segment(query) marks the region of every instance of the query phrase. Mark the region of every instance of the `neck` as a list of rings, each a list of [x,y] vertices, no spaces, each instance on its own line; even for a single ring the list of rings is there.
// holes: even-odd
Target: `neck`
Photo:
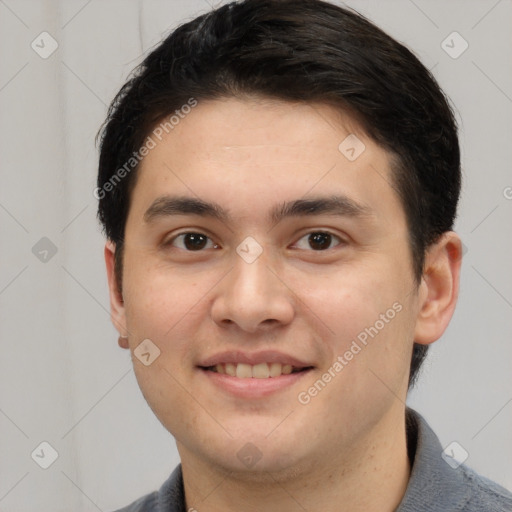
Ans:
[[[268,471],[250,477],[216,466],[201,459],[178,443],[181,458],[187,509],[202,512],[232,512],[243,510],[248,512],[314,510],[321,510],[325,512],[392,512],[397,508],[405,492],[410,474],[410,467],[407,451],[405,424],[405,412],[402,408],[401,416],[394,415],[384,419],[363,439],[358,440],[357,446],[352,445],[349,449],[327,449],[329,456],[306,461],[298,466],[273,473]]]

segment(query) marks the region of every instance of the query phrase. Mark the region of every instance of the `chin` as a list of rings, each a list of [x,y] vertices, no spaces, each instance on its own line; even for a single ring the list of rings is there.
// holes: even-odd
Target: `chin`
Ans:
[[[311,467],[311,461],[307,461],[307,454],[297,452],[297,443],[290,441],[285,443],[283,439],[268,439],[265,435],[253,436],[246,434],[243,439],[230,439],[225,445],[212,451],[210,444],[203,457],[210,459],[211,463],[223,472],[245,481],[260,482],[283,481],[296,477]]]
[[[267,450],[256,463],[247,465],[240,461],[236,453],[232,457],[219,459],[217,453],[215,459],[210,462],[221,472],[233,479],[243,482],[254,483],[269,483],[284,482],[298,478],[301,474],[306,474],[311,467],[311,463],[308,464],[305,460],[300,461],[297,457],[282,453],[276,453],[272,454]]]

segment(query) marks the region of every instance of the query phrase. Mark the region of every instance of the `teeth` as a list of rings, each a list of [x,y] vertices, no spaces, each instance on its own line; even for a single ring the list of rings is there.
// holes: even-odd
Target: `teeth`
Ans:
[[[270,377],[277,377],[281,375],[282,371],[282,365],[279,363],[271,363],[270,366]]]
[[[265,363],[259,363],[261,364],[254,365],[252,368],[252,377],[255,378],[268,378],[270,374],[269,371],[268,365]]]
[[[241,378],[251,378],[252,376],[252,369],[251,365],[247,364],[242,364],[242,363],[237,365],[236,370],[236,377]]]
[[[237,376],[236,375],[236,365],[232,363],[226,363],[224,366],[225,366],[225,373],[233,377]],[[223,366],[223,365],[216,365],[219,366]]]
[[[282,368],[282,374],[291,374],[292,372],[292,366],[290,365],[283,365]]]
[[[273,378],[283,375],[287,375],[292,373],[293,369],[293,365],[283,365],[280,363],[271,363],[261,363],[253,365],[242,363],[237,364],[233,363],[218,364],[211,369],[220,374],[226,374],[233,377],[242,378],[256,378],[260,379]]]

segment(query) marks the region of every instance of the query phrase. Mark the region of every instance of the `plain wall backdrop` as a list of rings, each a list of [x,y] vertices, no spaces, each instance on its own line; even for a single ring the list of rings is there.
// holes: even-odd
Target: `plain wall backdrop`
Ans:
[[[0,511],[9,512],[110,511],[160,486],[179,461],[173,438],[156,419],[137,388],[128,352],[117,347],[117,333],[110,323],[108,293],[103,258],[104,240],[95,217],[97,202],[93,196],[97,163],[96,135],[110,102],[134,66],[175,26],[213,8],[207,0],[45,0],[0,0],[0,228]],[[466,247],[458,308],[445,335],[432,348],[416,389],[411,394],[408,402],[426,417],[445,446],[455,440],[469,453],[467,464],[512,490],[512,388],[511,383],[512,339],[512,245],[510,233],[512,209],[512,84],[511,1],[354,0],[346,2],[414,51],[433,73],[457,109],[463,158],[464,183],[457,228]]]

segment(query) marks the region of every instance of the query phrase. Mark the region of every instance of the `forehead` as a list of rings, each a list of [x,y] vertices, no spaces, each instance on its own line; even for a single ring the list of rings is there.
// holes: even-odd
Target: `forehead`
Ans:
[[[336,191],[362,204],[396,202],[397,198],[391,185],[389,155],[369,138],[354,119],[342,111],[328,105],[316,103],[292,103],[264,98],[253,97],[244,99],[232,98],[201,102],[156,140],[156,145],[141,162],[133,199],[146,206],[163,194],[168,193],[199,197],[230,205],[242,212],[274,199],[294,200],[312,194],[316,196]]]
[[[172,127],[167,126],[161,142],[168,146],[187,144],[188,148],[196,147],[197,153],[224,150],[224,158],[242,156],[260,147],[264,147],[266,153],[271,152],[274,157],[284,156],[290,158],[296,155],[296,159],[306,156],[317,159],[319,155],[313,149],[321,147],[337,150],[342,135],[354,134],[361,139],[366,137],[364,132],[353,118],[345,112],[325,104],[300,102],[294,103],[257,96],[250,96],[242,98],[221,98],[216,100],[200,101],[196,107],[183,117]]]

